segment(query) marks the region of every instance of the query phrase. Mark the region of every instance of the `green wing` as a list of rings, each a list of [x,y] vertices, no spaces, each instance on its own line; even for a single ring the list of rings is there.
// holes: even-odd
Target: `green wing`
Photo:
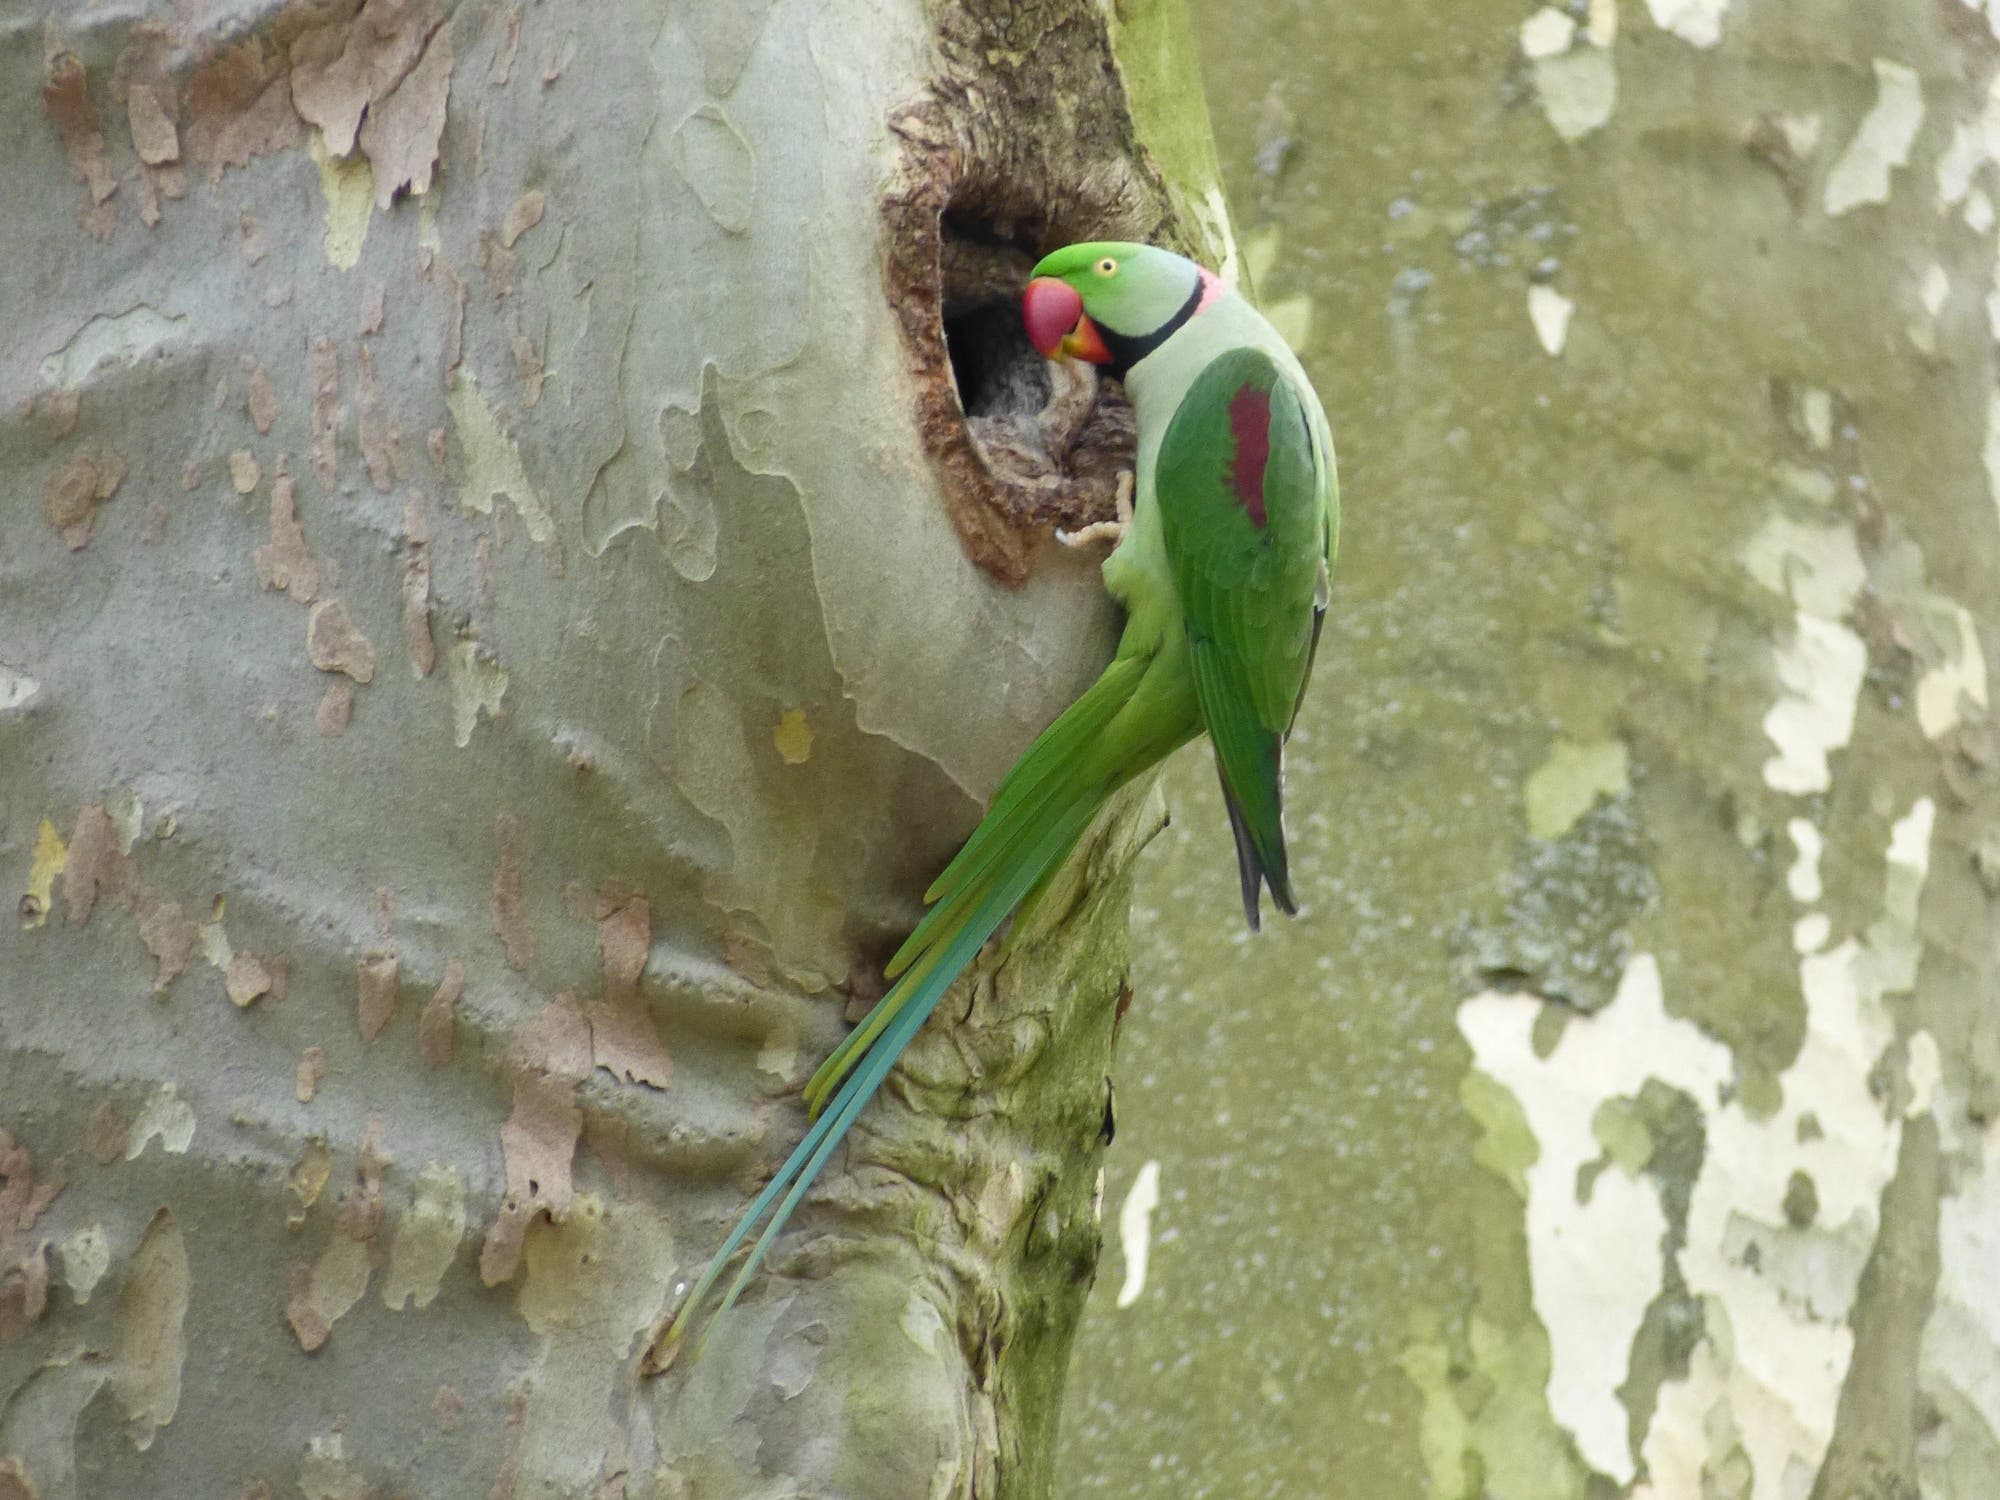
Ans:
[[[1163,437],[1153,480],[1165,544],[1184,616],[1197,699],[1212,744],[1236,839],[1247,918],[1258,926],[1260,884],[1267,885],[1280,909],[1295,912],[1282,825],[1282,753],[1312,662],[1333,544],[1332,469],[1316,400],[1261,350],[1244,346],[1219,355],[1195,378]]]

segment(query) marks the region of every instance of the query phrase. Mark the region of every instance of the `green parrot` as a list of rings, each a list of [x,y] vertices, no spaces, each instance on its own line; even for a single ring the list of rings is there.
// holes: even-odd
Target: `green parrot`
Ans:
[[[1127,617],[1116,656],[1096,682],[1037,738],[1002,781],[982,822],[925,895],[929,910],[885,970],[893,986],[805,1086],[812,1127],[726,1238],[668,1330],[661,1352],[674,1346],[747,1236],[770,1216],[717,1309],[717,1319],[734,1303],[812,1182],[940,999],[1011,913],[1016,931],[1111,794],[1203,731],[1211,741],[1234,836],[1246,919],[1257,929],[1263,888],[1286,914],[1296,913],[1281,819],[1282,753],[1312,667],[1337,545],[1338,497],[1331,433],[1321,405],[1288,345],[1250,303],[1186,257],[1139,243],[1077,243],[1044,257],[1022,295],[1025,332],[1043,356],[1091,361],[1122,381],[1136,412],[1138,447],[1131,513],[1101,571]]]

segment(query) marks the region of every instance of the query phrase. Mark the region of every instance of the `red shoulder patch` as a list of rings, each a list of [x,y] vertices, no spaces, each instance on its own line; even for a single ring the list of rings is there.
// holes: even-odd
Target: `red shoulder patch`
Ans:
[[[1271,409],[1269,394],[1247,383],[1240,387],[1229,403],[1229,418],[1234,450],[1231,468],[1231,483],[1239,502],[1254,525],[1261,529],[1266,525],[1264,486],[1270,448],[1269,435]]]

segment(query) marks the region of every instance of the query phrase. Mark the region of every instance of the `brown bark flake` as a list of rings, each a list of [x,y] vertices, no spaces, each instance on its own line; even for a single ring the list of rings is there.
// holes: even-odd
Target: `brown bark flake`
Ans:
[[[499,846],[499,855],[492,883],[491,918],[492,929],[504,945],[510,967],[525,973],[534,963],[538,954],[538,940],[525,912],[522,879],[518,853],[518,822],[512,814],[501,813],[496,820],[495,830]]]
[[[154,994],[163,996],[191,961],[198,937],[198,926],[175,900],[148,895],[138,904],[137,921],[139,935],[156,963]]]
[[[402,592],[404,633],[413,668],[419,677],[427,677],[435,669],[436,652],[430,626],[431,564],[429,554],[429,535],[423,495],[413,489],[405,500],[404,539],[409,552],[405,561]]]
[[[86,1121],[84,1132],[84,1149],[98,1165],[106,1167],[124,1155],[129,1141],[129,1123],[115,1105],[107,1099],[96,1106]]]
[[[0,1128],[0,1236],[25,1233],[33,1229],[35,1222],[66,1185],[60,1166],[52,1178],[39,1181],[30,1150],[17,1143],[7,1130]]]
[[[249,373],[247,393],[247,407],[251,420],[261,436],[269,433],[278,415],[278,406],[275,390],[268,374],[260,363],[253,363]]]
[[[261,37],[252,36],[195,71],[188,82],[186,147],[194,162],[215,182],[226,168],[246,166],[253,157],[289,149],[299,138],[299,120],[292,107],[289,76],[283,56]]]
[[[246,450],[236,450],[230,454],[227,461],[233,489],[240,495],[247,495],[253,492],[261,480],[261,469],[254,455]]]
[[[61,136],[72,172],[86,186],[92,206],[103,205],[116,190],[117,180],[105,157],[105,144],[96,107],[91,101],[84,66],[75,56],[64,51],[50,61],[45,73],[41,101],[43,111]]]
[[[50,1279],[47,1259],[48,1241],[42,1241],[31,1250],[14,1256],[0,1255],[0,1345],[25,1337],[46,1312]]]
[[[428,191],[435,168],[445,119],[454,58],[449,30],[438,29],[416,64],[393,90],[370,109],[360,128],[359,141],[372,166],[377,208],[387,211],[397,194],[406,188],[415,196]]]
[[[582,1125],[582,1113],[575,1099],[576,1088],[592,1066],[590,1028],[571,1000],[561,996],[518,1033],[510,1050],[515,1069],[512,1112],[501,1133],[507,1191],[484,1240],[480,1262],[481,1281],[490,1286],[510,1279],[518,1269],[528,1226],[540,1214],[559,1221],[567,1214],[573,1195],[572,1164]]]
[[[294,482],[281,469],[273,483],[270,504],[270,541],[255,551],[254,558],[261,585],[265,590],[286,590],[301,604],[311,604],[317,596],[320,580],[319,568],[306,545],[296,507]]]
[[[523,234],[540,224],[545,214],[547,201],[545,192],[538,188],[525,193],[512,204],[504,218],[501,233],[501,244],[510,250]]]
[[[357,354],[357,384],[358,440],[371,483],[379,492],[388,493],[394,484],[388,445],[388,431],[379,383],[377,379],[371,350],[364,343]]]
[[[324,1048],[315,1044],[303,1051],[295,1070],[295,1096],[301,1104],[310,1103],[327,1074],[327,1068]]]
[[[322,737],[333,738],[345,733],[351,722],[354,703],[354,690],[349,683],[335,683],[328,686],[315,710],[315,724]]]
[[[419,1054],[425,1064],[433,1067],[446,1066],[452,1061],[455,1045],[455,1012],[464,988],[464,969],[461,961],[455,956],[448,960],[441,980],[421,1012],[418,1031]]]
[[[308,655],[313,665],[322,671],[343,673],[362,685],[371,681],[378,664],[378,656],[371,642],[352,621],[344,604],[337,598],[314,603],[308,622]]]
[[[324,487],[330,490],[335,487],[338,471],[338,433],[342,416],[339,355],[331,339],[321,335],[313,341],[311,353],[313,387],[310,448],[313,471]]]
[[[598,928],[604,999],[589,1010],[594,1065],[626,1080],[664,1089],[669,1081],[669,1059],[640,992],[640,980],[651,944],[650,902],[637,895],[602,904]]]
[[[367,0],[358,10],[301,33],[291,44],[292,101],[300,117],[320,128],[329,154],[344,157],[353,151],[367,112],[394,92],[417,64],[426,44],[443,20],[441,7],[433,0]]]
[[[393,1017],[396,1008],[400,961],[393,955],[374,954],[362,959],[358,967],[358,993],[357,1020],[364,1043],[372,1043]]]
[[[488,74],[487,82],[491,86],[503,86],[509,81],[518,51],[521,36],[522,16],[518,7],[510,7],[506,16],[504,32]]]
[[[171,97],[163,101],[163,90],[144,84],[134,84],[129,88],[127,102],[128,120],[135,152],[142,162],[150,166],[158,166],[178,161],[180,153],[179,139],[169,108]]]
[[[80,810],[70,838],[63,875],[70,922],[79,926],[88,924],[100,894],[121,895],[126,891],[130,877],[129,861],[119,847],[117,830],[102,804],[88,804]]]
[[[113,497],[129,472],[123,459],[108,451],[93,455],[79,454],[56,469],[43,487],[44,516],[73,552],[86,547],[92,535],[97,505]]]
[[[274,984],[271,972],[260,958],[253,954],[240,951],[234,954],[225,971],[225,989],[230,1001],[239,1008],[246,1008],[273,990]]]

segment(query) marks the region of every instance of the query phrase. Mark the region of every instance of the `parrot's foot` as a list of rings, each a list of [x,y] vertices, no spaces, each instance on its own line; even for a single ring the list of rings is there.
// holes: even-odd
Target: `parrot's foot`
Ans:
[[[1118,475],[1115,497],[1116,520],[1107,522],[1097,522],[1073,532],[1055,531],[1056,539],[1066,546],[1077,548],[1108,540],[1114,548],[1121,543],[1133,519],[1134,474],[1129,470],[1121,470]]]

